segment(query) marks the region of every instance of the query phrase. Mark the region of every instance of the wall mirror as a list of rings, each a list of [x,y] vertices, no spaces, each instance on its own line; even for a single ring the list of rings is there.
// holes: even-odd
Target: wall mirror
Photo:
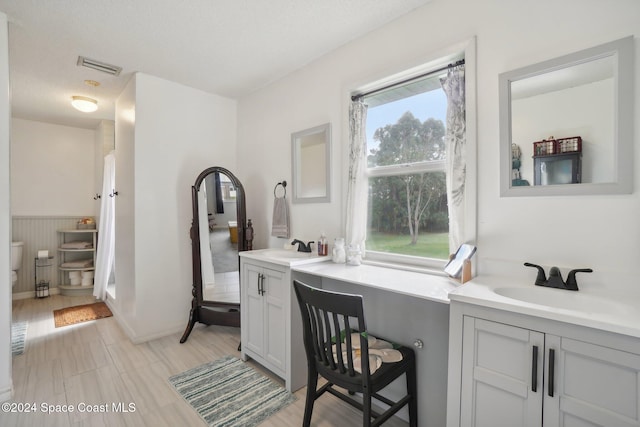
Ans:
[[[221,167],[212,167],[203,171],[197,178],[192,188],[192,209],[193,217],[190,233],[192,242],[193,296],[188,325],[180,341],[185,342],[196,322],[212,325],[240,326],[239,251],[252,249],[253,229],[250,219],[247,225],[246,214],[245,195],[242,183],[229,171]]]
[[[501,74],[499,78],[500,128],[501,196],[540,196],[632,193],[633,151],[633,73],[634,53],[633,36],[616,41]]]
[[[331,125],[327,123],[313,128],[293,133],[292,138],[292,160],[293,180],[292,187],[293,195],[292,199],[293,203],[317,203],[330,202],[330,178],[331,174],[330,167]]]

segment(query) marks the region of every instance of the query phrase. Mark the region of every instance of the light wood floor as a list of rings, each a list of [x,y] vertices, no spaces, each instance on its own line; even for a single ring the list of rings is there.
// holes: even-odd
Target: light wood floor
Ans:
[[[24,354],[13,357],[13,383],[15,392],[12,402],[35,406],[36,412],[17,414],[0,412],[0,426],[170,426],[206,426],[195,410],[180,397],[168,382],[170,376],[228,355],[240,356],[237,350],[240,339],[240,329],[226,327],[197,325],[184,345],[179,343],[180,333],[137,345],[131,343],[113,317],[55,329],[52,310],[92,302],[93,297],[67,297],[55,295],[48,298],[13,301],[13,321],[29,321]],[[312,420],[312,426],[335,426],[344,427],[361,425],[361,413],[332,396],[325,393],[316,403]],[[297,401],[265,421],[261,426],[274,427],[301,426],[304,409],[305,388],[296,392]],[[110,413],[79,412],[80,403],[92,405],[108,405]],[[74,405],[76,411],[47,414],[41,410],[56,405]],[[112,403],[133,404],[136,411],[125,413],[112,412]],[[384,424],[391,427],[408,425],[396,417]]]

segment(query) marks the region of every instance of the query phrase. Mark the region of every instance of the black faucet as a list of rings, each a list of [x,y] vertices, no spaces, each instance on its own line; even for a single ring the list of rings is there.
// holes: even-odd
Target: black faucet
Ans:
[[[306,244],[304,242],[297,239],[294,239],[291,243],[291,245],[298,244],[298,252],[312,253],[311,247],[311,244],[315,241],[311,241]]]
[[[576,279],[576,273],[581,272],[586,272],[590,273],[594,271],[590,268],[582,269],[575,269],[570,271],[565,282],[558,267],[551,267],[549,271],[549,278],[547,279],[544,270],[541,266],[525,262],[524,265],[528,267],[534,267],[538,269],[538,273],[535,281],[535,285],[568,290],[579,291]]]

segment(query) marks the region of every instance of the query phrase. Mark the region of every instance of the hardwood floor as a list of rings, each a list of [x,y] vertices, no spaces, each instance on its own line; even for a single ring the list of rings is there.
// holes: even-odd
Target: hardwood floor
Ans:
[[[68,297],[55,295],[48,298],[19,300],[13,302],[13,321],[29,321],[24,354],[13,357],[14,403],[27,406],[35,411],[20,414],[0,412],[0,426],[170,426],[206,426],[192,407],[178,395],[168,381],[170,376],[228,355],[240,356],[237,350],[240,339],[240,329],[227,327],[196,325],[186,343],[179,344],[180,334],[176,334],[137,345],[131,343],[113,317],[60,328],[54,328],[53,310],[65,307],[93,302],[93,297]],[[361,413],[333,396],[325,394],[316,402],[311,426],[334,426],[345,427],[362,425]],[[295,392],[297,401],[263,422],[261,426],[272,427],[301,426],[304,409],[305,388]],[[81,411],[81,404],[96,405],[97,411],[108,407],[109,413]],[[408,425],[401,420],[393,418],[384,425],[391,427]],[[127,408],[128,412],[113,411],[113,404]],[[73,405],[75,412],[65,411],[62,405]],[[259,365],[249,362],[259,370]]]

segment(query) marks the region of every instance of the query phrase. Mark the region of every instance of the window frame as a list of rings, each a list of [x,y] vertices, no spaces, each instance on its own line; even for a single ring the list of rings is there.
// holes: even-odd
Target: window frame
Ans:
[[[464,242],[475,244],[477,232],[477,127],[476,60],[476,37],[471,37],[436,53],[427,60],[421,60],[419,65],[411,67],[404,67],[404,71],[391,75],[387,74],[376,80],[364,85],[353,86],[349,93],[349,97],[413,77],[433,70],[447,61],[452,62],[460,55],[465,59],[466,151],[465,213],[463,218],[464,230],[463,236]],[[364,263],[408,270],[414,270],[431,274],[444,275],[443,269],[447,260],[388,253],[366,249]],[[366,167],[366,177],[393,176],[398,169],[407,174],[416,172],[442,170],[433,163],[445,161],[438,160],[419,163],[432,163],[432,165],[420,164],[385,165],[374,168]],[[472,268],[475,275],[475,264]]]

